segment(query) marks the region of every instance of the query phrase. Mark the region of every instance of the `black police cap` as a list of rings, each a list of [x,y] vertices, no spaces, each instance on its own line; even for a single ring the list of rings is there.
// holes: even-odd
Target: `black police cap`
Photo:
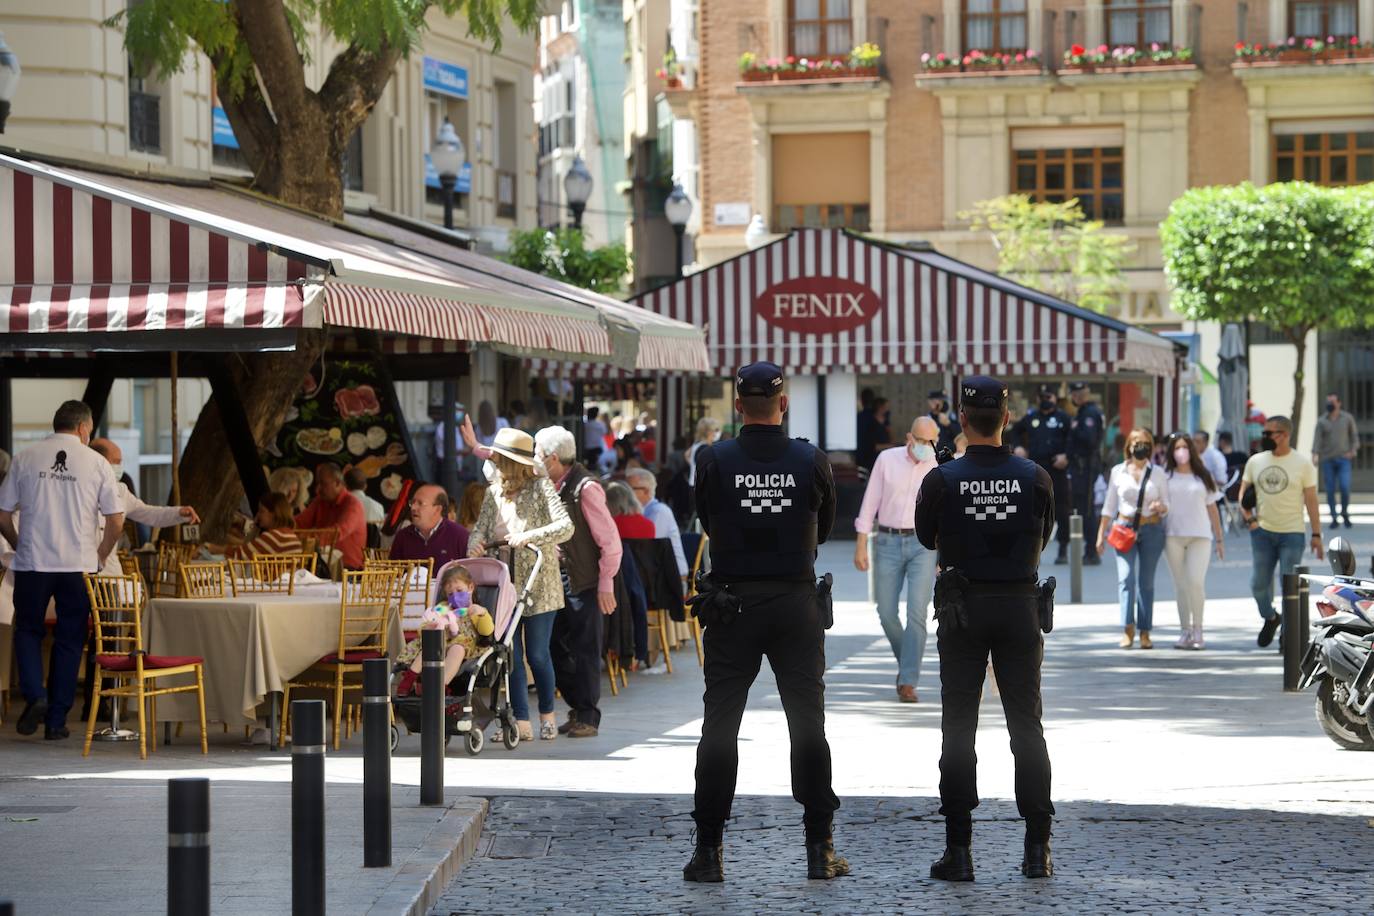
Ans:
[[[940,389],[930,390],[928,394],[928,399],[948,400],[948,396],[946,392]]]
[[[1080,381],[1075,381],[1069,385],[1069,392],[1074,393],[1087,390],[1088,386],[1086,382]]]
[[[1053,396],[1057,398],[1059,393],[1057,387],[1046,384],[1040,387],[1039,392],[1040,395],[1046,395]]]
[[[968,377],[962,380],[960,386],[963,406],[967,408],[1001,408],[1007,403],[1008,391],[1004,383],[989,376],[978,375]]]
[[[766,361],[760,361],[741,367],[738,372],[736,380],[737,395],[741,397],[754,396],[766,396],[771,397],[781,393],[784,381],[782,369],[774,363]]]

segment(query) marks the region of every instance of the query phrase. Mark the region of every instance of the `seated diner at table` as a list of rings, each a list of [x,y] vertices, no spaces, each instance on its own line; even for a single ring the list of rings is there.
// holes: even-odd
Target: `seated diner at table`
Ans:
[[[364,565],[364,552],[366,541],[366,523],[363,505],[345,489],[341,470],[337,465],[326,462],[319,465],[315,470],[316,495],[304,511],[295,517],[296,528],[338,528],[338,538],[333,546],[341,553],[343,566],[349,569],[361,569]]]
[[[248,543],[229,548],[225,555],[232,557],[247,557],[278,554],[300,553],[304,546],[294,531],[294,521],[287,496],[282,493],[269,491],[261,496],[254,519],[257,533]]]

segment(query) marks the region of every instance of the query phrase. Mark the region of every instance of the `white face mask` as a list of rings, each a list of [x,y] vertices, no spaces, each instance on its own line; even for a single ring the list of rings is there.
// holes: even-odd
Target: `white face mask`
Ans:
[[[924,443],[919,443],[908,447],[909,451],[913,459],[918,462],[933,460],[935,457],[935,450],[931,445]]]
[[[1188,449],[1184,448],[1179,448],[1174,451],[1174,457],[1176,466],[1181,467],[1190,467],[1190,453]]]
[[[120,463],[114,463],[110,465],[117,482],[121,480],[124,474],[124,466]]]

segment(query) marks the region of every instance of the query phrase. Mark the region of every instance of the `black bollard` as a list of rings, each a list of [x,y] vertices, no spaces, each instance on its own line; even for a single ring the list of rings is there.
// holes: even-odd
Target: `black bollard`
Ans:
[[[364,867],[389,867],[391,863],[391,770],[389,673],[390,662],[386,659],[370,659],[363,662],[364,797],[363,802],[364,834]]]
[[[1297,626],[1297,639],[1299,643],[1299,659],[1304,658],[1310,641],[1310,584],[1307,580],[1299,578],[1299,592]],[[1295,573],[1300,577],[1311,573],[1310,568],[1305,565],[1295,566]]]
[[[1300,604],[1299,581],[1296,573],[1282,574],[1282,616],[1280,638],[1280,649],[1283,660],[1283,690],[1296,692],[1301,675],[1302,647],[1301,633],[1299,631]]]
[[[1074,604],[1082,603],[1083,549],[1084,532],[1082,516],[1075,511],[1070,518],[1070,601]]]
[[[421,738],[421,805],[442,805],[444,800],[444,751],[446,732],[444,709],[443,657],[444,651],[443,632],[439,630],[425,630],[421,632],[422,644],[422,661],[421,684],[422,695]]]
[[[6,900],[0,900],[0,916],[14,916],[15,910],[13,902]]]
[[[291,704],[292,762],[292,916],[324,916],[326,910],[325,875],[325,702],[321,700],[293,700]]]
[[[168,780],[168,800],[167,913],[176,916],[207,916],[210,912],[210,780],[205,778],[176,778]]]

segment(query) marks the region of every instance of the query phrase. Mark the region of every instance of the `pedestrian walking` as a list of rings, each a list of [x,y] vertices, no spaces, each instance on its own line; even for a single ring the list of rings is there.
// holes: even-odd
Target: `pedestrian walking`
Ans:
[[[604,620],[617,610],[614,580],[620,570],[623,549],[615,523],[607,509],[604,487],[576,459],[576,441],[571,433],[559,426],[540,429],[535,438],[536,450],[572,522],[573,534],[562,546],[563,606],[554,621],[552,639],[557,689],[569,707],[568,719],[558,727],[558,732],[577,739],[598,735],[601,715],[599,707]]]
[[[687,482],[690,488],[695,488],[697,479],[697,459],[702,450],[721,439],[722,429],[721,421],[713,417],[703,417],[697,422],[694,441],[687,449],[685,455],[687,466]]]
[[[1286,416],[1266,418],[1261,435],[1261,450],[1247,460],[1242,477],[1239,500],[1250,534],[1252,549],[1251,589],[1263,622],[1256,642],[1261,648],[1270,645],[1281,621],[1281,615],[1274,607],[1274,573],[1277,565],[1280,575],[1291,574],[1303,555],[1305,528],[1302,515],[1305,507],[1311,527],[1309,542],[1317,559],[1324,557],[1316,489],[1317,471],[1315,466],[1291,446],[1292,424]],[[1255,498],[1255,511],[1245,510],[1245,494],[1253,487]]]
[[[1116,553],[1120,618],[1123,634],[1119,644],[1122,649],[1131,649],[1138,631],[1141,649],[1152,649],[1153,608],[1157,567],[1165,546],[1165,531],[1162,523],[1169,510],[1169,489],[1167,479],[1151,461],[1155,445],[1152,433],[1138,427],[1126,437],[1123,463],[1114,467],[1109,478],[1106,500],[1102,509],[1096,545],[1100,554],[1108,540],[1108,534],[1114,527],[1133,532],[1112,542]]]
[[[1169,440],[1165,468],[1168,484],[1169,510],[1165,524],[1165,554],[1175,584],[1181,633],[1175,648],[1197,650],[1204,649],[1203,618],[1205,599],[1205,579],[1213,549],[1218,559],[1224,559],[1224,543],[1218,506],[1224,495],[1197,451],[1194,438],[1184,433],[1175,433]]]
[[[942,751],[940,761],[940,813],[946,818],[946,849],[929,871],[933,879],[970,882],[975,877],[971,852],[972,812],[977,806],[975,735],[986,670],[990,655],[1015,757],[1015,795],[1026,828],[1021,872],[1030,879],[1052,875],[1050,836],[1054,808],[1051,798],[1051,768],[1043,731],[1040,675],[1044,633],[1052,628],[1052,588],[1037,584],[1039,558],[1052,533],[1055,500],[1049,472],[1003,446],[1002,434],[1007,418],[1007,389],[1000,381],[986,376],[970,376],[961,382],[960,421],[970,443],[965,457],[930,470],[922,482],[916,504],[915,525],[921,544],[938,551],[941,574],[936,586],[937,639],[942,690]]]
[[[829,879],[849,873],[849,862],[835,854],[831,821],[840,804],[832,789],[831,756],[824,729],[825,628],[830,625],[829,596],[818,589],[814,568],[816,548],[831,535],[837,496],[828,457],[806,441],[787,437],[781,422],[788,406],[782,371],[774,363],[759,362],[741,368],[736,379],[735,409],[744,417],[744,426],[736,439],[709,447],[699,459],[695,496],[698,516],[709,539],[712,575],[693,604],[704,624],[704,716],[697,754],[695,803],[696,847],[683,873],[687,882],[723,881],[723,832],[733,804],[738,766],[738,732],[750,689],[766,654],[775,677],[789,727],[793,797],[802,805],[808,878]]]
[[[946,448],[952,453],[956,451],[955,441],[963,430],[956,417],[952,415],[948,395],[942,388],[929,391],[928,398],[929,418],[937,423],[938,437],[935,447],[937,452]]]
[[[1204,466],[1212,477],[1218,491],[1224,491],[1229,477],[1228,462],[1225,453],[1220,449],[1210,444],[1210,434],[1203,430],[1197,430],[1192,435],[1192,443],[1195,451],[1200,457]],[[1224,434],[1229,442],[1229,434]]]
[[[913,423],[904,449],[890,449],[879,455],[870,474],[855,526],[857,534],[854,563],[859,572],[867,572],[870,566],[869,541],[872,537],[872,563],[877,614],[898,665],[896,689],[899,702],[918,703],[917,686],[927,638],[927,617],[935,576],[935,552],[919,543],[913,524],[916,497],[925,475],[936,466],[934,445],[941,433],[936,421],[925,415]],[[905,627],[900,620],[899,604],[904,584],[907,598]]]
[[[1037,409],[1028,412],[1011,428],[1012,443],[1022,450],[1016,454],[1029,458],[1044,469],[1050,475],[1055,497],[1056,540],[1059,546],[1054,564],[1061,565],[1068,563],[1069,525],[1071,490],[1068,478],[1069,459],[1068,454],[1071,417],[1058,407],[1058,393],[1053,387],[1045,386],[1040,389],[1040,399]]]
[[[1091,391],[1085,382],[1080,381],[1070,384],[1070,399],[1077,409],[1070,425],[1068,450],[1073,509],[1087,526],[1095,516],[1092,511],[1094,488],[1102,466],[1102,446],[1105,433],[1105,420],[1102,410],[1092,399]],[[1093,539],[1084,537],[1084,563],[1088,565],[1100,565],[1101,561]]]
[[[15,726],[20,735],[32,735],[42,721],[46,741],[69,737],[65,719],[73,704],[82,650],[87,638],[90,605],[82,574],[99,572],[123,533],[123,500],[110,464],[88,446],[94,427],[91,409],[81,401],[67,401],[58,408],[53,419],[53,434],[16,455],[0,489],[0,534],[14,549],[14,645],[20,688],[27,703]],[[46,632],[45,617],[50,600],[55,604],[56,616],[46,689],[41,649]],[[97,518],[104,518],[104,535],[97,541]],[[15,527],[15,512],[22,512],[22,534]]]
[[[1343,410],[1340,397],[1333,392],[1326,398],[1326,415],[1318,419],[1312,447],[1312,462],[1321,468],[1322,485],[1326,492],[1332,527],[1338,524],[1337,495],[1340,499],[1341,516],[1347,529],[1352,527],[1349,510],[1352,463],[1359,449],[1359,436],[1354,417]]]

